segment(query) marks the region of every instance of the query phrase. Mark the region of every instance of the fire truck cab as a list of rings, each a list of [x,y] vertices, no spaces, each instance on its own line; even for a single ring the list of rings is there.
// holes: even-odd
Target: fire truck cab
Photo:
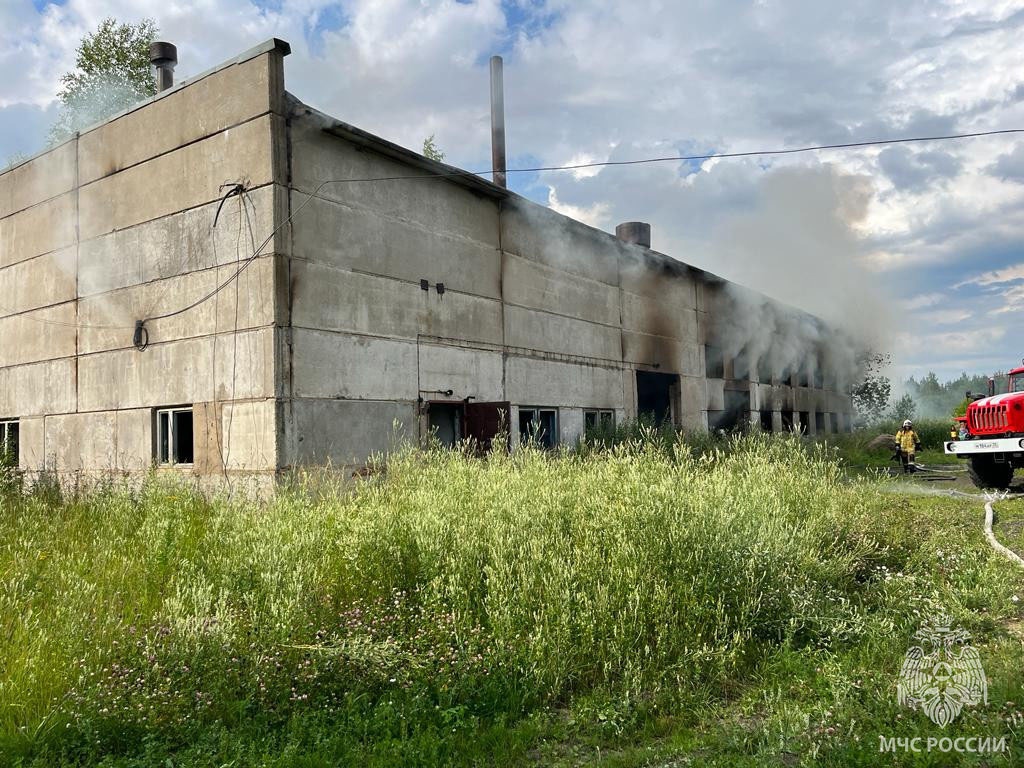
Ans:
[[[979,398],[970,403],[962,423],[960,439],[945,442],[945,453],[967,460],[972,481],[980,488],[1006,489],[1010,486],[1016,468],[1024,467],[1024,365],[1009,372],[1007,393],[993,394],[990,380],[990,396]]]

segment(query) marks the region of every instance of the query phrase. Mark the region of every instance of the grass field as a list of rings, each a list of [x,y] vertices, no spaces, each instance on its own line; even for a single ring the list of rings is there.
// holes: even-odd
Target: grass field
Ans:
[[[153,480],[136,492],[111,487],[69,500],[50,492],[3,497],[0,529],[0,760],[20,766],[639,765],[891,765],[894,756],[879,754],[879,736],[1005,736],[1018,761],[1024,758],[1024,677],[1021,673],[1024,574],[989,549],[982,536],[980,504],[846,476],[832,449],[789,438],[754,436],[719,444],[628,443],[609,450],[551,455],[530,449],[482,460],[451,452],[407,452],[390,458],[385,473],[348,492],[300,478],[270,504],[204,498],[186,488]],[[944,730],[896,703],[895,684],[903,656],[921,619],[944,610],[971,633],[989,679],[989,705],[969,710]],[[928,757],[908,753],[894,758],[909,765]]]

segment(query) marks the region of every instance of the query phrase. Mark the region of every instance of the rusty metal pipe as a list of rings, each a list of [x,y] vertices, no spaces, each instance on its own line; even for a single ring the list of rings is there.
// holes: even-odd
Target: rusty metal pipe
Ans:
[[[491,131],[492,143],[492,166],[493,182],[502,187],[507,187],[504,105],[503,82],[503,59],[499,56],[492,56],[490,60]]]

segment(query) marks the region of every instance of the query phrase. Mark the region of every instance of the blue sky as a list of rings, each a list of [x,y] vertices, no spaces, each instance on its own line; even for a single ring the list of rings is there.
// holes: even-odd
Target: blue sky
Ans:
[[[180,49],[179,76],[187,77],[274,35],[292,42],[286,73],[288,89],[317,108],[415,149],[432,133],[452,163],[472,169],[488,167],[487,60],[494,52],[505,56],[509,165],[519,167],[719,151],[739,151],[942,132],[1024,127],[1022,2],[864,2],[839,6],[807,0],[668,4],[654,0],[472,0],[179,0],[6,0],[0,8],[0,68],[9,75],[0,82],[0,160],[39,149],[54,117],[58,76],[72,65],[74,43],[106,15],[133,21],[149,15]],[[839,322],[894,352],[897,376],[934,370],[943,376],[1008,367],[1024,355],[1020,340],[1024,306],[1024,139],[1013,136],[811,155],[556,173],[512,174],[513,190],[609,231],[621,220],[651,221],[656,248]]]

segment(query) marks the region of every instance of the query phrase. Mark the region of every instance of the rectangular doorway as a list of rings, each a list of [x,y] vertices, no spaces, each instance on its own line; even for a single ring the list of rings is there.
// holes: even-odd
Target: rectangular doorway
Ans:
[[[679,391],[679,375],[637,370],[636,375],[637,401],[637,412],[640,417],[649,419],[658,424],[672,421],[672,393]]]
[[[428,406],[429,424],[431,435],[437,439],[441,445],[452,448],[462,439],[464,403],[436,402],[430,402]]]

